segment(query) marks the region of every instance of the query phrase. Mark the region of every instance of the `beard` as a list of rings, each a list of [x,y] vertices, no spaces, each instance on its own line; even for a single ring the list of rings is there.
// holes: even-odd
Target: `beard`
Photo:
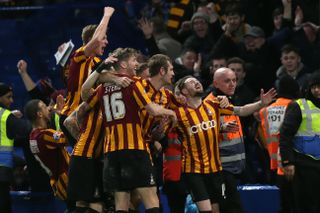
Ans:
[[[203,97],[205,94],[205,92],[203,91],[199,92],[196,92],[194,96],[197,97]]]

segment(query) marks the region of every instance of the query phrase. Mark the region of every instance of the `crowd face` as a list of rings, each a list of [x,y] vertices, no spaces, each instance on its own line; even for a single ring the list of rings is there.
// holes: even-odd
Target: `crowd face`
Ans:
[[[105,35],[101,41],[99,43],[98,48],[97,46],[95,54],[98,56],[102,56],[104,53],[104,51],[108,43],[107,36]]]
[[[182,61],[183,66],[187,68],[189,70],[193,70],[194,65],[197,59],[197,54],[193,51],[187,51],[182,57],[181,59]]]
[[[296,53],[292,51],[287,53],[282,53],[281,60],[282,65],[283,65],[287,72],[292,72],[298,69],[298,67],[300,63],[300,56]]]
[[[223,73],[222,75],[221,73],[217,79],[214,79],[214,86],[225,94],[225,95],[230,96],[234,95],[235,90],[236,86],[236,77],[235,72],[230,69],[226,69]]]
[[[213,59],[212,62],[212,66],[210,68],[210,74],[213,75],[216,70],[223,67],[226,67],[226,59]]]
[[[320,99],[320,85],[318,84],[314,84],[316,85],[311,86],[311,92],[313,96],[317,99]]]
[[[169,61],[168,64],[168,68],[163,76],[163,79],[162,77],[164,85],[171,85],[173,81],[174,77],[174,71],[173,66]]]
[[[11,91],[9,92],[4,95],[0,97],[0,103],[5,107],[6,107],[8,110],[13,102],[13,92]]]
[[[256,50],[261,48],[265,42],[265,38],[261,37],[247,36],[244,37],[244,42],[246,50],[249,51],[256,51]]]
[[[273,20],[274,26],[275,29],[278,30],[281,28],[283,15],[282,14],[274,16]]]
[[[243,65],[239,63],[232,63],[228,65],[228,69],[229,68],[234,71],[236,76],[237,82],[238,85],[242,83],[240,82],[243,82],[246,75],[245,71],[244,70]]]
[[[237,31],[240,27],[241,23],[242,25],[243,18],[241,16],[237,15],[228,15],[226,18],[226,22],[228,26],[228,31],[229,29],[231,33],[232,32]]]
[[[207,35],[208,28],[208,24],[205,19],[201,18],[195,18],[195,20],[193,22],[193,29],[198,37],[203,38]]]

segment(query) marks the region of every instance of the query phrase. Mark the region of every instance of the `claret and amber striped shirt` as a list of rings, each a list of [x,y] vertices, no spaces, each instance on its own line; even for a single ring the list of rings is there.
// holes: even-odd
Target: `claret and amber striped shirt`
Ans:
[[[149,80],[145,79],[143,80],[142,81],[142,85],[147,95],[150,99],[152,101],[164,107],[164,108],[173,109],[177,109],[180,104],[174,97],[173,93],[169,90],[163,87],[161,89],[157,90],[155,89]],[[154,117],[147,113],[148,112],[144,109],[143,108],[140,112],[141,124],[143,128],[144,135],[149,134],[154,125],[159,121],[159,119]]]
[[[205,174],[217,172],[222,170],[219,152],[218,141],[218,137],[220,121],[219,122],[220,113],[225,114],[233,114],[233,107],[231,104],[228,108],[222,109],[219,105],[219,101],[203,101],[198,108],[194,109],[190,107],[179,107],[176,111],[178,122],[178,130],[179,134],[182,138],[183,143],[182,164],[183,162],[182,169],[184,173],[196,173]]]
[[[104,116],[104,123],[106,136],[104,152],[106,153],[121,150],[127,149],[148,150],[147,146],[143,138],[141,123],[139,115],[139,111],[145,106],[151,103],[151,101],[148,97],[141,83],[140,78],[126,76],[118,74],[118,76],[125,76],[130,78],[136,82],[125,88],[122,88],[113,84],[106,84],[98,90],[96,94],[91,97],[88,101],[89,105],[93,108],[99,100]]]
[[[87,57],[84,52],[85,46],[82,46],[82,47],[75,51],[70,60],[69,77],[68,76],[67,89],[67,94],[66,101],[64,107],[61,112],[63,115],[67,116],[71,114],[80,104],[82,102],[81,97],[81,87],[92,71],[92,67],[97,64],[100,60],[98,57]]]
[[[103,123],[103,119],[102,108],[101,109],[99,105],[95,105],[94,108],[90,110],[84,119],[81,129],[80,137],[76,144],[75,144],[72,155],[75,156],[80,156],[89,158],[93,158],[97,159],[100,158],[103,153],[104,128],[102,127]]]
[[[51,129],[47,129],[37,128],[30,133],[29,140],[30,149],[35,158],[50,177],[50,183],[54,192],[56,196],[63,200],[67,199],[67,195],[66,191],[68,182],[68,173],[70,156],[64,147],[68,144],[62,132]]]

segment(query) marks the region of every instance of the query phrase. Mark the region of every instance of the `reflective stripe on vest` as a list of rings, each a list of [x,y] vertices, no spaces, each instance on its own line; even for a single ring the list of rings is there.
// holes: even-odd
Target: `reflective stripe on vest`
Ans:
[[[7,125],[6,123],[8,118],[11,113],[10,111],[1,107],[0,108],[0,164],[1,166],[12,167],[13,165],[13,140],[8,138],[7,133]]]
[[[277,174],[280,175],[284,175],[283,167],[282,162],[281,156],[280,153],[280,149],[279,147],[278,151],[277,155],[278,153],[278,157],[277,161],[278,159],[278,163]]]
[[[236,161],[245,160],[245,153],[240,153],[242,154],[236,154],[231,156],[227,156],[221,157],[221,162],[223,163],[227,163]]]
[[[59,120],[60,118],[58,114],[56,113],[54,113],[54,119],[56,130],[61,130]]]
[[[259,113],[261,121],[261,126],[263,130],[264,137],[266,141],[267,148],[270,158],[270,169],[275,171],[278,167],[278,158],[279,140],[280,136],[279,131],[284,118],[286,107],[293,101],[290,99],[282,98],[278,98],[274,103],[269,106],[262,109],[261,109]]]
[[[225,155],[224,151],[226,150],[226,152],[229,155],[225,157],[221,157],[221,159],[222,163],[225,162],[231,162],[228,160],[229,161],[224,161],[222,160],[223,158],[234,159],[238,159],[237,155],[241,154],[245,155],[244,152],[239,153],[239,150],[234,148],[240,145],[243,145],[243,138],[242,129],[239,117],[234,115],[230,115],[232,116],[220,116],[221,122],[225,122],[236,121],[239,127],[239,131],[235,133],[220,133],[219,150],[220,148],[221,156]],[[243,158],[239,159],[242,160],[242,159]]]
[[[315,106],[311,101],[304,99],[300,99],[296,101],[301,109],[302,117],[302,121],[294,139],[294,148],[296,151],[309,156],[317,160],[320,160],[320,109]]]

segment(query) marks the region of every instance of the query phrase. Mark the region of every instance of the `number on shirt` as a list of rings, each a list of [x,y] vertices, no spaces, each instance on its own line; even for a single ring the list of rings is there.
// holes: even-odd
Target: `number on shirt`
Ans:
[[[115,92],[117,93],[113,93],[110,95],[106,95],[103,97],[104,101],[105,112],[107,121],[109,122],[113,120],[116,120],[124,118],[126,112],[124,103],[122,97],[122,92]]]

